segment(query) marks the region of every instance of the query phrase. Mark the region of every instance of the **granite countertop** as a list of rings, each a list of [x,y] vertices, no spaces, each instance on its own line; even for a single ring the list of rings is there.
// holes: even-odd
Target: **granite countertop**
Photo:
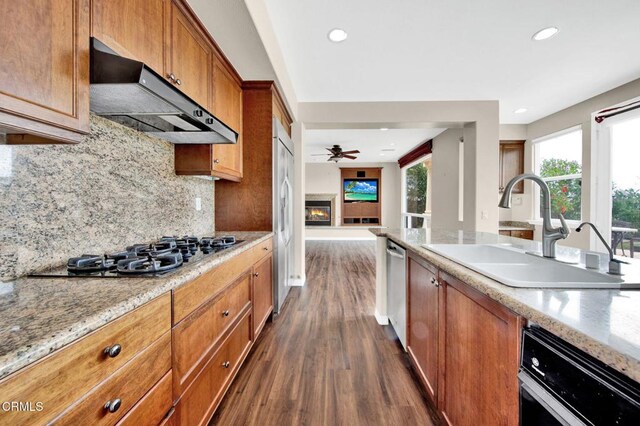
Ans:
[[[640,383],[640,296],[640,290],[598,289],[529,289],[508,287],[424,248],[421,244],[489,244],[508,243],[526,250],[541,251],[541,243],[488,233],[419,229],[376,229],[370,229],[375,235],[388,238],[414,252],[441,269],[463,281],[522,316],[530,320]],[[584,258],[584,251],[558,246],[557,253],[559,258],[575,259]],[[634,262],[634,268],[640,266]]]
[[[501,221],[499,224],[499,231],[511,231],[534,230],[535,228],[534,226],[526,222],[514,221]]]
[[[0,379],[97,329],[102,326],[149,301],[192,280],[223,262],[271,237],[272,232],[233,232],[236,237],[244,241],[229,249],[209,256],[199,262],[185,265],[175,272],[162,277],[136,278],[20,278],[13,281],[0,283],[0,317],[2,321],[0,328]]]

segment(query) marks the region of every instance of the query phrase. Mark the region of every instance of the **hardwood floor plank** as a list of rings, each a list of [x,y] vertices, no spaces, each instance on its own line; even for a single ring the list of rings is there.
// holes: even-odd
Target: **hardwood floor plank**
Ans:
[[[311,241],[307,243],[307,283],[303,288],[292,288],[282,314],[272,323],[268,323],[210,424],[225,425],[433,425],[423,392],[393,331],[378,325],[373,315],[375,300],[375,244],[367,241]]]

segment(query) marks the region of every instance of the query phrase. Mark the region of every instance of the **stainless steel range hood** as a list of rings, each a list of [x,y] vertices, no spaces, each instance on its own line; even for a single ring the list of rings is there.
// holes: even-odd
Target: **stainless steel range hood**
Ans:
[[[179,91],[159,75],[141,62],[120,56],[97,39],[91,38],[90,94],[90,109],[94,113],[140,131],[150,134],[176,144],[232,144],[237,143],[238,134],[194,101]]]

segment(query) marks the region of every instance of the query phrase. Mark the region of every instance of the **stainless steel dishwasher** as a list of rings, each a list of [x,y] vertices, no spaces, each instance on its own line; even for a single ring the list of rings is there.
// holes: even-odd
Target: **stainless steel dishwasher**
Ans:
[[[406,254],[405,249],[388,240],[386,249],[387,257],[387,315],[390,323],[394,329],[405,351],[406,351],[406,318],[407,306],[406,283]]]

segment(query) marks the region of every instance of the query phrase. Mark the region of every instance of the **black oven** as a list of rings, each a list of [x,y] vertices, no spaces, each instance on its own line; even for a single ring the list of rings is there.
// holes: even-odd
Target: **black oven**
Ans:
[[[524,330],[522,342],[521,365],[519,373],[520,389],[520,426],[559,425],[640,425],[640,387],[638,383],[614,370],[541,328],[533,326]]]

